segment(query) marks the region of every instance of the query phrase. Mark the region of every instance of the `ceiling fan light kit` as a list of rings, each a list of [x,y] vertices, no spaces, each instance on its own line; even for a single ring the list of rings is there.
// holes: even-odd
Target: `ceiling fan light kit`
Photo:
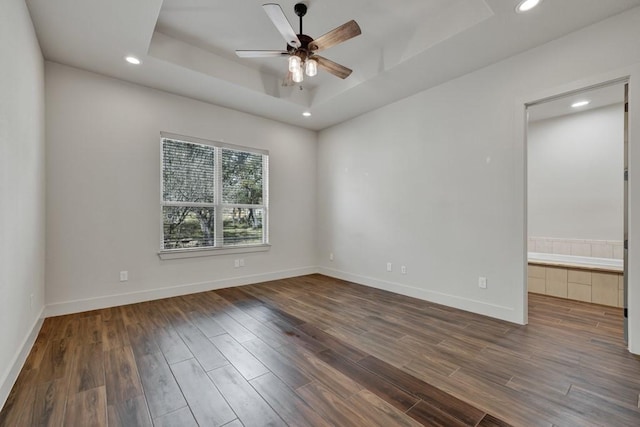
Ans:
[[[312,77],[316,75],[317,75],[317,61],[313,59],[308,59],[305,64],[305,74],[308,76]]]
[[[236,50],[237,56],[245,58],[289,56],[288,67],[293,82],[302,83],[305,74],[310,77],[317,75],[318,67],[340,78],[344,79],[352,73],[351,69],[318,55],[318,52],[348,40],[361,34],[361,29],[354,20],[348,22],[315,39],[303,33],[302,20],[307,11],[307,6],[303,3],[297,3],[294,7],[294,11],[299,18],[300,24],[299,35],[294,31],[279,5],[274,3],[263,4],[264,10],[287,43],[286,50]]]
[[[293,55],[289,57],[289,71],[293,73],[300,69],[301,67],[301,61],[300,57]]]

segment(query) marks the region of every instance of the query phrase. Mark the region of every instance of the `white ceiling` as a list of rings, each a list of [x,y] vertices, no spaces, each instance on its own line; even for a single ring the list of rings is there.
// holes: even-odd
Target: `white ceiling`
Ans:
[[[284,58],[240,59],[233,53],[237,49],[284,49],[286,44],[260,6],[267,0],[108,0],[26,0],[46,59],[310,129],[319,130],[457,77],[639,5],[640,0],[544,0],[538,8],[526,14],[515,14],[516,0],[315,0],[308,0],[309,10],[304,19],[304,33],[315,38],[353,18],[362,27],[362,35],[323,52],[324,56],[354,70],[349,78],[342,80],[322,71],[315,77],[306,79],[301,88],[281,86],[287,64]],[[298,20],[293,11],[295,0],[279,1],[293,28],[298,30]],[[128,65],[122,58],[129,54],[137,55],[144,62],[139,66]],[[301,117],[304,110],[312,111],[312,118]]]

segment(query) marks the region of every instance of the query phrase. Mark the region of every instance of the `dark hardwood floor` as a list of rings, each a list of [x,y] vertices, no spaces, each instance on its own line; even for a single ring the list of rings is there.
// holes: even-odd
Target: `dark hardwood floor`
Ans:
[[[46,319],[20,376],[0,414],[0,426],[245,426],[556,426],[640,426],[640,358],[627,353],[622,338],[621,310],[531,294],[529,303],[530,325],[519,326],[442,306],[317,275],[312,275]]]

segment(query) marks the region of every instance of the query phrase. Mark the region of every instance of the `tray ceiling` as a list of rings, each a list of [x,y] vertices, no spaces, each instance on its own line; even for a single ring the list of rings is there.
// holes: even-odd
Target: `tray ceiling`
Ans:
[[[515,0],[406,0],[394,2],[383,0],[309,0],[303,32],[315,38],[354,18],[362,29],[362,35],[323,52],[323,56],[355,70],[349,78],[342,80],[323,72],[293,87],[281,86],[287,67],[285,58],[240,59],[233,53],[237,49],[284,49],[286,44],[260,6],[265,1],[173,0],[82,0],[27,0],[39,41],[46,59],[276,120],[316,130],[336,124],[490,64],[639,5],[640,0],[583,0],[543,1],[539,7],[527,14],[515,14]],[[293,11],[294,1],[279,1],[293,28],[298,30],[298,20]],[[124,63],[123,56],[135,54],[143,61],[138,67]],[[313,114],[308,118],[302,117],[301,113],[307,110]]]

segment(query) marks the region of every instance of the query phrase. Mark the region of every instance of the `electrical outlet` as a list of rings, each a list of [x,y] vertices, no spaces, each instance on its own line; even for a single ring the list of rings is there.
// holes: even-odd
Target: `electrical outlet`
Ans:
[[[406,266],[402,265],[404,266],[401,266],[401,274],[407,274],[407,270]]]
[[[329,260],[332,261],[334,260],[334,254],[331,252],[329,255]]]
[[[244,259],[240,259],[239,261],[239,265],[240,267],[244,267],[245,265],[245,261]]]
[[[478,280],[478,284],[479,288],[486,289],[487,287],[487,279],[488,278],[480,276]]]
[[[239,259],[235,259],[234,262],[234,266],[235,268],[239,268],[240,266],[240,261]]]
[[[120,271],[120,282],[124,282],[128,281],[128,271]]]
[[[392,263],[388,262],[387,265],[387,272],[391,272],[392,270]]]

